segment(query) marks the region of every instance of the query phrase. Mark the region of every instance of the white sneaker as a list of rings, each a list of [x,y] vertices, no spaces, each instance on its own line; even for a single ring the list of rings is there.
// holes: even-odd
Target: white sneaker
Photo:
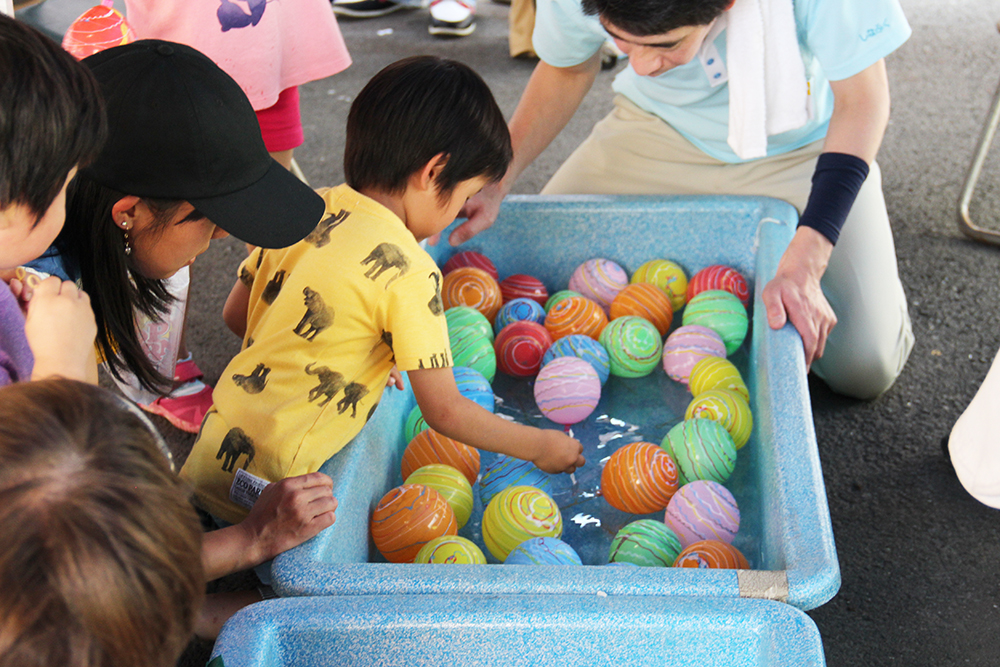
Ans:
[[[430,23],[427,29],[431,35],[444,36],[467,36],[475,30],[475,0],[432,0],[430,7]]]

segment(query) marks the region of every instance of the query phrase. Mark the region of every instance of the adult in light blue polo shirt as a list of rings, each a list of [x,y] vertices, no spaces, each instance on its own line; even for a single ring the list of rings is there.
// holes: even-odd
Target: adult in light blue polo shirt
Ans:
[[[491,224],[510,185],[564,127],[595,80],[600,64],[600,46],[610,37],[629,58],[629,65],[614,79],[615,108],[556,172],[542,194],[730,194],[772,196],[792,203],[801,213],[799,228],[763,294],[769,324],[776,329],[790,321],[802,336],[807,364],[838,393],[871,399],[888,389],[902,370],[914,342],[875,159],[889,116],[889,92],[884,59],[908,38],[911,30],[896,0],[538,0],[533,45],[540,59],[510,123],[515,158],[504,180],[471,201],[465,210],[470,220],[452,234],[451,243],[460,243]],[[802,56],[797,78],[802,95],[798,122],[764,131],[762,122],[756,144],[752,134],[729,126],[754,127],[750,119],[764,104],[748,105],[746,92],[731,99],[739,113],[730,114],[731,91],[749,89],[746,63],[757,54],[745,50],[730,59],[729,48],[747,33],[746,15],[770,17],[764,32],[768,50],[785,36],[785,53]],[[765,75],[775,80],[790,60],[777,58]]]

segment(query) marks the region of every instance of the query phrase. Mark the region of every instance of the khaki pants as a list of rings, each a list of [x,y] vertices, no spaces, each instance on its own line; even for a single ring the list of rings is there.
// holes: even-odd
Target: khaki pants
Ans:
[[[649,194],[769,196],[787,201],[801,212],[807,203],[814,166],[823,146],[820,141],[786,154],[742,164],[731,164],[716,160],[695,147],[661,119],[642,110],[620,95],[616,97],[613,112],[596,124],[592,132],[550,179],[541,194]],[[811,367],[837,393],[864,399],[874,398],[890,387],[904,366],[914,342],[905,296],[898,274],[894,245],[881,187],[881,173],[874,163],[847,219],[822,280],[822,287],[839,321],[827,341],[824,356]]]
[[[514,58],[522,56],[533,58],[537,57],[533,49],[532,37],[535,20],[535,0],[512,0],[509,12],[509,44],[510,56]]]

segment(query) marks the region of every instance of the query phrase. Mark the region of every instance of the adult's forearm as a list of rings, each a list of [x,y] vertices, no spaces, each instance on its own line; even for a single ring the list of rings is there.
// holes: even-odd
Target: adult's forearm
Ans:
[[[890,114],[890,96],[884,59],[850,78],[830,83],[834,94],[835,104],[824,146],[823,153],[843,153],[859,157],[870,165],[874,161],[882,141]]]
[[[529,166],[563,129],[569,121],[592,86],[600,69],[600,54],[596,53],[589,60],[574,67],[558,68],[541,61],[534,70],[509,124],[514,152],[514,158],[503,182],[507,191],[523,170]]]

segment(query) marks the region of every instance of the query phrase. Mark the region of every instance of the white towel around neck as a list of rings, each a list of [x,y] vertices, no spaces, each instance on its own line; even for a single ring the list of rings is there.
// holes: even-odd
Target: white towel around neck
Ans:
[[[802,127],[810,118],[809,91],[797,36],[792,0],[736,0],[734,6],[717,19],[725,22],[729,95],[729,131],[727,142],[740,159],[751,159],[765,156],[767,151],[767,137]]]

